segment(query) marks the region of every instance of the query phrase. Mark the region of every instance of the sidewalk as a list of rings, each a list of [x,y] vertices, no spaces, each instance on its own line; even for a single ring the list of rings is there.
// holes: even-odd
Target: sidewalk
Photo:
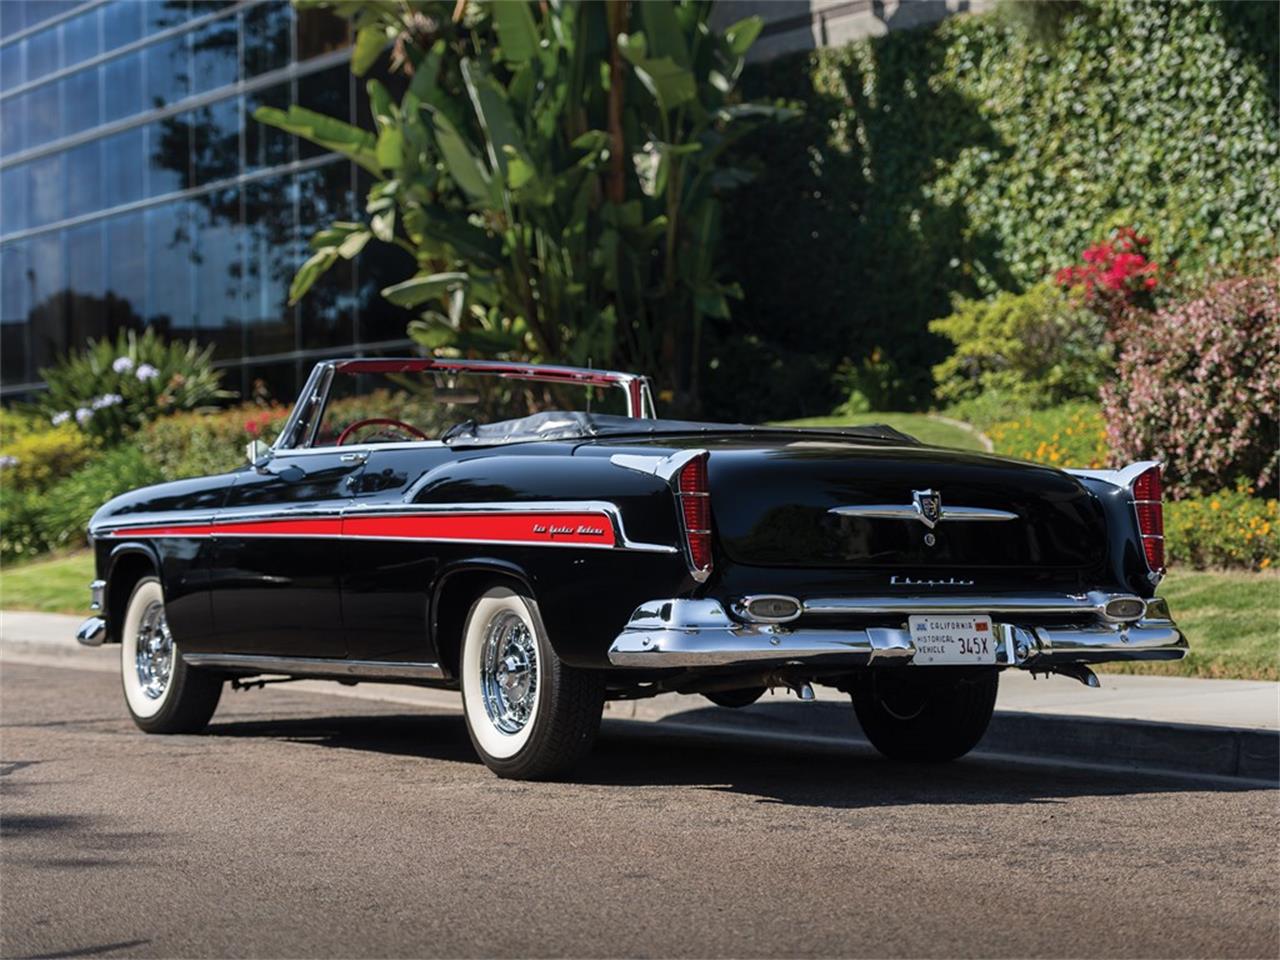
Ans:
[[[1101,674],[1102,689],[1090,689],[1072,679],[1058,676],[1036,678],[1012,669],[1002,674],[996,715],[981,751],[1091,765],[1139,766],[1150,769],[1275,781],[1280,771],[1280,683]],[[750,708],[736,711],[715,707],[700,697],[668,694],[645,700],[608,703],[605,718],[656,723],[693,734],[733,735],[839,745],[860,742],[847,697],[830,688],[816,687],[817,703],[801,704],[786,691],[771,692]],[[119,647],[85,648],[73,640],[81,618],[63,615],[0,611],[0,655],[4,660],[112,672],[118,670]],[[448,709],[460,709],[458,694],[410,686],[367,684],[351,687],[325,681],[298,681],[290,689]]]

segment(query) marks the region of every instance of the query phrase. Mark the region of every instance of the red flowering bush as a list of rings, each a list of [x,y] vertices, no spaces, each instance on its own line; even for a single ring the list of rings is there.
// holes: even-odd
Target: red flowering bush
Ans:
[[[1231,488],[1242,478],[1260,490],[1273,489],[1280,478],[1280,292],[1280,264],[1277,260],[1262,275],[1215,282],[1194,299],[1149,314],[1137,312],[1118,334],[1120,350],[1115,380],[1103,384],[1101,394],[1111,447],[1119,462],[1154,458],[1166,462],[1166,486],[1176,497]]]
[[[1087,304],[1108,318],[1117,319],[1132,307],[1151,308],[1154,292],[1161,283],[1161,267],[1145,255],[1151,238],[1138,234],[1132,227],[1121,227],[1115,231],[1110,241],[1087,247],[1082,254],[1082,263],[1063,268],[1054,275],[1059,286],[1082,290]]]

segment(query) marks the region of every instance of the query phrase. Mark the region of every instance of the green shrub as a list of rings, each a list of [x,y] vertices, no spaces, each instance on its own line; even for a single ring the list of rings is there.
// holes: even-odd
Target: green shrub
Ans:
[[[46,491],[52,483],[71,474],[88,460],[93,449],[90,440],[70,423],[57,427],[43,426],[11,439],[7,435],[0,449],[0,483],[17,491],[32,489]]]
[[[8,564],[32,559],[49,550],[50,546],[45,539],[40,523],[41,510],[46,501],[45,492],[32,490],[20,491],[6,484],[0,487],[0,564]]]
[[[219,389],[220,372],[213,369],[210,361],[212,346],[202,350],[193,342],[166,342],[149,327],[141,336],[132,330],[120,332],[115,341],[90,341],[85,351],[67,356],[53,366],[39,371],[49,388],[39,401],[39,407],[55,426],[74,422],[87,434],[114,444],[143,424],[165,414],[207,407],[231,395]]]
[[[1002,19],[984,15],[952,17],[931,28],[900,30],[849,45],[782,58],[749,70],[742,81],[746,95],[793,97],[806,103],[805,117],[752,139],[741,162],[758,164],[763,173],[726,208],[724,240],[731,270],[745,289],[731,324],[719,324],[709,357],[723,344],[748,335],[777,350],[808,353],[827,370],[779,397],[776,419],[830,397],[831,375],[841,358],[888,344],[905,381],[897,402],[928,404],[928,367],[944,359],[946,343],[928,333],[928,321],[949,314],[952,295],[975,297],[1034,286],[1114,226],[1132,226],[1154,238],[1150,257],[1188,274],[1277,249],[1276,196],[1280,195],[1280,147],[1275,119],[1277,4],[1095,2],[1079,5],[1063,20],[1056,45],[1039,46]]]
[[[150,423],[135,437],[138,447],[165,480],[211,475],[230,471],[245,463],[244,449],[254,438],[272,443],[290,412],[285,407],[245,405],[216,412],[176,414]]]
[[[1257,497],[1246,482],[1233,490],[1225,490],[1213,495],[1165,503],[1164,512],[1165,545],[1168,562],[1172,565],[1186,565],[1197,569],[1226,568],[1268,569],[1280,562],[1280,519],[1277,515],[1278,500]]]
[[[984,430],[994,444],[996,453],[1003,455],[1059,467],[1104,468],[1113,466],[1107,439],[1106,426],[1097,403],[1073,402],[1049,409],[1030,413],[1018,419],[998,422]]]
[[[1052,406],[1072,399],[1093,398],[1109,367],[1112,353],[1104,335],[1104,320],[1052,284],[1042,283],[1022,294],[1000,293],[987,300],[957,299],[952,315],[929,324],[929,329],[954,343],[954,354],[932,369],[938,384],[934,395],[945,404],[973,398],[987,391],[999,391],[1021,405],[1037,408]]]

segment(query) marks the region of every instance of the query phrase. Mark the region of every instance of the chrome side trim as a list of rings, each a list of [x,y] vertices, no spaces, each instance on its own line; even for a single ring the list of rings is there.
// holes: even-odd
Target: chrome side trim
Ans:
[[[94,611],[101,611],[105,609],[105,595],[106,581],[99,579],[95,579],[90,583],[89,587],[91,598],[89,608]]]
[[[87,646],[101,646],[105,640],[106,634],[106,620],[100,617],[90,617],[83,622],[77,631],[76,640],[81,644]]]
[[[95,538],[120,528],[129,527],[148,527],[184,524],[188,525],[211,524],[214,520],[214,514],[206,511],[197,512],[177,511],[163,511],[154,513],[117,515],[92,525],[89,530],[90,536]]]
[[[1138,461],[1117,470],[1065,469],[1064,472],[1079,478],[1099,480],[1127,490],[1139,476],[1151,467],[1160,466],[1161,461]]]
[[[909,630],[896,626],[875,626],[858,629],[800,627],[734,622],[716,600],[656,600],[639,607],[608,650],[609,661],[616,667],[698,669],[776,662],[785,665],[854,667],[892,663],[911,664],[915,652]],[[996,666],[1039,670],[1060,663],[1086,663],[1122,660],[1171,660],[1183,658],[1189,646],[1178,628],[1169,620],[1144,620],[1132,625],[1099,623],[1064,627],[1032,627],[997,621]]]
[[[350,678],[379,681],[414,680],[435,680],[445,678],[445,673],[438,663],[389,662],[314,658],[231,654],[183,654],[183,659],[192,666],[209,669],[223,669],[258,673],[325,678]]]
[[[866,518],[900,519],[925,521],[918,507],[913,504],[902,505],[882,504],[854,504],[829,508],[828,513],[843,516]],[[1018,519],[1018,515],[1012,512],[995,509],[958,506],[943,506],[937,523],[943,520],[962,521],[1005,521]]]
[[[688,462],[708,452],[704,448],[682,450],[664,457],[645,455],[615,454],[610,457],[610,461],[613,465],[652,475],[668,483]]]
[[[861,597],[815,598],[804,601],[804,613],[817,615],[938,614],[1046,614],[1050,615],[1073,614],[1106,618],[1106,606],[1113,601],[1123,599],[1142,600],[1134,595],[1093,591],[1085,594],[984,596],[969,594],[954,596],[907,595],[900,597]]]

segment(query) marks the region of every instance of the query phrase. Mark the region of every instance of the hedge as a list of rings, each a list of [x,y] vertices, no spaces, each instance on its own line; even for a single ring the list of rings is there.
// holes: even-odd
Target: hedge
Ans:
[[[1152,257],[1192,272],[1262,256],[1277,248],[1276,196],[1280,195],[1276,118],[1277,4],[1089,2],[1064,20],[1057,43],[1045,47],[998,15],[958,15],[939,24],[773,61],[748,72],[745,95],[795,98],[806,105],[806,117],[751,142],[742,162],[758,166],[761,175],[726,209],[726,254],[746,293],[708,351],[752,355],[757,370],[777,368],[776,357],[803,354],[829,374],[845,356],[857,357],[881,346],[908,376],[898,403],[922,406],[929,401],[928,367],[944,358],[947,345],[927,331],[927,321],[950,313],[951,295],[975,296],[1028,288],[1122,223],[1153,236]],[[707,374],[707,403],[711,414],[751,418],[767,406],[770,418],[809,414],[837,403],[826,376],[786,377],[799,366],[788,360],[784,376],[744,389],[740,370],[725,362]]]

